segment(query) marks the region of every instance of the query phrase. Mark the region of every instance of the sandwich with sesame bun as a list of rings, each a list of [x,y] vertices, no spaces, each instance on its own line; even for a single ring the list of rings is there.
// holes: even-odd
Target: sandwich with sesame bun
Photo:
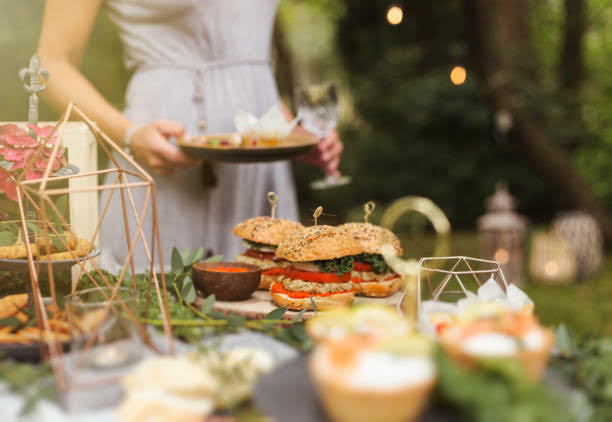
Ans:
[[[389,230],[369,223],[347,223],[338,227],[344,231],[358,243],[363,252],[355,258],[354,269],[351,280],[358,295],[373,297],[387,297],[399,290],[401,277],[390,268],[382,256],[382,247],[386,244],[391,244],[397,255],[402,255],[403,251],[399,240],[396,235]]]
[[[284,269],[284,273],[270,288],[272,299],[275,304],[291,310],[301,310],[309,308],[313,302],[318,310],[351,303],[354,299],[355,294],[351,280],[351,273],[354,267],[354,256],[362,252],[358,243],[344,231],[332,226],[320,225],[306,228],[288,235],[278,246],[276,252],[276,257],[288,261],[288,265]]]
[[[303,225],[297,222],[279,218],[273,218],[265,216],[260,216],[246,220],[236,225],[233,229],[233,234],[243,239],[244,243],[247,248],[245,252],[235,257],[237,262],[252,264],[259,266],[262,270],[262,275],[259,287],[261,289],[268,289],[277,279],[283,272],[283,268],[287,263],[281,259],[275,259],[275,253],[277,246],[285,236],[293,232],[304,229]]]

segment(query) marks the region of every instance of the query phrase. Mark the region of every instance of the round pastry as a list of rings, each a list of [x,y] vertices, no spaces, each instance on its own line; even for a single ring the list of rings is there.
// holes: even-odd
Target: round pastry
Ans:
[[[274,256],[277,246],[285,236],[292,232],[303,229],[303,225],[297,222],[279,218],[273,218],[265,216],[261,216],[246,220],[236,225],[233,229],[233,233],[244,240],[245,245],[247,248],[243,254],[239,254],[235,260],[238,262],[257,265],[262,268],[262,274],[259,289],[268,289],[277,279],[283,272],[283,268],[287,263],[283,260],[275,260]]]
[[[382,247],[387,244],[391,244],[397,255],[402,255],[403,251],[398,237],[388,229],[368,223],[347,223],[338,227],[355,239],[359,244],[363,252],[355,258],[355,268],[352,274],[352,281],[355,285],[357,294],[369,297],[387,297],[399,290],[401,278],[398,274],[394,273],[382,257]]]

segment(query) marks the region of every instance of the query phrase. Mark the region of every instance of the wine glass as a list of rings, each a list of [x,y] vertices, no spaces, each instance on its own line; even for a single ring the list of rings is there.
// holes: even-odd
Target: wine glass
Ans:
[[[306,87],[298,88],[295,93],[295,101],[297,112],[297,118],[304,129],[314,135],[321,140],[325,139],[337,126],[339,119],[339,108],[337,91],[335,85],[330,83],[322,84],[310,85]],[[343,176],[337,177],[332,174],[327,174],[324,179],[317,180],[311,183],[311,188],[316,189],[324,189],[342,186],[350,183],[351,178],[347,176]]]

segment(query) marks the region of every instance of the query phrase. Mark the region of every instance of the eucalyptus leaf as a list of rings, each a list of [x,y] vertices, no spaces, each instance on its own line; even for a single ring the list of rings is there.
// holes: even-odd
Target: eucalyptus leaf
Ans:
[[[575,348],[576,346],[572,334],[565,324],[560,324],[556,331],[556,344],[560,352],[563,356],[570,357],[574,355]]]
[[[34,222],[30,221],[26,221],[26,225],[28,229],[37,234],[42,232],[41,228]]]
[[[9,246],[14,244],[16,240],[16,234],[10,231],[1,231],[0,234],[0,246]]]
[[[204,262],[217,262],[221,261],[224,257],[224,255],[214,255],[210,257],[209,257],[204,260]]]
[[[192,266],[195,262],[196,256],[198,252],[197,250],[192,251],[186,250],[184,250],[182,255],[184,267],[188,267]]]
[[[195,252],[192,262],[192,264],[194,264],[198,262],[203,259],[204,253],[204,249],[203,247],[199,247]]]
[[[68,200],[68,195],[63,195],[59,197],[55,203],[55,204],[59,211],[61,216],[65,217],[66,215]]]
[[[264,318],[264,319],[269,320],[280,320],[285,314],[287,310],[285,307],[278,307],[267,314]]]
[[[197,296],[196,290],[192,283],[191,285],[190,283],[190,287],[186,294],[183,295],[183,300],[188,303],[192,303],[196,300]]]
[[[189,249],[190,248],[184,247],[182,251],[181,250],[181,255],[185,261],[185,258],[189,256],[191,253]]]
[[[317,306],[313,298],[313,297],[308,298],[310,299],[311,306],[314,312],[317,313],[318,311]]]
[[[183,260],[177,248],[173,246],[172,251],[171,262],[171,266],[172,272],[177,274],[182,273],[184,268],[183,264]]]
[[[52,241],[54,245],[58,252],[65,252],[68,250],[67,249],[64,244],[60,239],[59,237],[55,236],[51,236]]]
[[[58,307],[62,310],[66,309],[65,308],[65,296],[62,294],[56,294],[56,302]]]
[[[210,314],[213,309],[216,298],[214,294],[212,294],[207,297],[204,301],[201,310],[202,313],[206,314]]]
[[[186,276],[183,281],[183,285],[181,291],[181,295],[184,301],[188,303],[191,303],[195,301],[197,294],[196,296],[196,291],[191,278],[192,277]]]
[[[222,320],[226,319],[226,315],[219,311],[213,310],[208,313],[208,315],[211,317],[218,320]]]
[[[240,327],[244,324],[245,320],[246,319],[242,316],[235,314],[230,314],[227,316],[228,326],[230,328],[236,328]]]
[[[299,322],[305,312],[306,312],[311,309],[309,308],[305,308],[297,313],[294,317],[292,321],[295,323]]]
[[[305,331],[304,326],[303,324],[293,324],[289,329],[290,334],[297,340],[301,342],[305,342],[309,341],[309,338]]]
[[[23,323],[20,319],[13,317],[8,317],[0,319],[0,326],[8,326],[13,328],[17,328],[23,325]]]

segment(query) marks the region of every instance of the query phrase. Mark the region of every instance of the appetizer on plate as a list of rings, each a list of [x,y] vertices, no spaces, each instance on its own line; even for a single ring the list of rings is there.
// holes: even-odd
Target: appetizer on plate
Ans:
[[[399,239],[390,230],[367,223],[347,223],[338,227],[350,234],[358,242],[363,251],[360,255],[356,256],[351,280],[355,285],[356,294],[364,296],[373,297],[387,297],[399,290],[401,277],[390,268],[382,256],[382,247],[386,244],[391,244],[396,254],[401,256],[403,252]]]
[[[216,409],[230,408],[248,399],[258,377],[274,367],[273,357],[261,349],[237,347],[224,352],[208,349],[182,356],[153,356],[144,360],[130,373],[122,378],[121,382],[124,392],[124,397],[115,414],[120,422],[158,421],[189,422],[202,420]]]
[[[429,300],[422,302],[419,313],[418,327],[419,331],[432,337],[437,337],[440,332],[447,326],[453,324],[457,316],[469,308],[477,304],[492,303],[509,311],[516,311],[532,313],[534,308],[534,304],[527,294],[513,284],[509,284],[506,291],[502,289],[497,281],[491,278],[487,282],[480,286],[475,294],[468,291],[468,295],[454,303]]]
[[[33,344],[39,342],[41,339],[46,342],[58,341],[65,342],[70,341],[69,327],[64,314],[61,310],[52,305],[47,306],[49,317],[48,321],[50,330],[46,331],[32,325],[32,321],[27,308],[28,294],[17,294],[3,297],[0,301],[0,343],[7,344]],[[5,326],[3,322],[11,322]]]
[[[275,253],[278,245],[286,236],[295,231],[301,230],[305,227],[300,223],[283,219],[262,216],[243,221],[233,228],[233,234],[243,239],[244,243],[247,248],[245,252],[235,257],[237,262],[258,265],[262,270],[262,275],[259,289],[268,289],[283,273],[283,269],[287,264],[283,259],[275,259]]]
[[[470,367],[475,367],[482,359],[509,359],[516,360],[524,369],[526,376],[532,379],[540,379],[546,369],[553,342],[553,334],[550,330],[541,326],[530,310],[518,311],[512,310],[500,303],[490,302],[481,302],[472,305],[448,321],[439,331],[440,341],[445,351],[451,356]]]
[[[297,124],[297,118],[288,123],[279,106],[273,106],[259,119],[249,113],[242,111],[238,112],[234,118],[235,127],[242,140],[242,147],[276,147],[284,141]]]
[[[331,340],[339,340],[349,336],[359,336],[377,338],[382,338],[407,334],[410,330],[410,326],[402,315],[398,312],[396,308],[377,304],[364,304],[345,308],[341,308],[322,313],[306,321],[306,330],[310,338],[316,342]]]
[[[336,422],[367,422],[371,421],[402,422],[412,421],[421,413],[435,384],[436,375],[435,364],[431,356],[432,346],[428,339],[418,334],[408,334],[403,336],[376,340],[362,337],[347,337],[341,340],[325,342],[317,347],[310,357],[309,368],[320,398],[330,419]]]
[[[310,307],[313,300],[318,310],[351,303],[355,296],[351,275],[354,268],[354,256],[361,253],[361,249],[358,243],[344,231],[335,227],[324,225],[319,225],[306,228],[288,235],[278,246],[276,252],[276,257],[288,261],[288,265],[284,270],[284,274],[278,277],[278,281],[271,286],[270,290],[273,302],[290,310],[302,310]]]

